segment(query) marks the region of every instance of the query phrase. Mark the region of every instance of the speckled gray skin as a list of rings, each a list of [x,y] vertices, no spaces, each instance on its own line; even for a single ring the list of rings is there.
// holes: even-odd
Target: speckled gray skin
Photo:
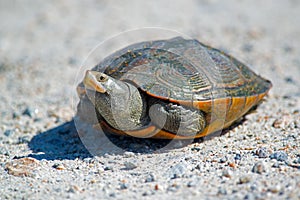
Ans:
[[[194,136],[198,133],[202,131],[207,125],[205,117],[202,111],[190,108],[185,107],[181,105],[178,105],[174,103],[166,103],[157,99],[153,99],[151,105],[149,112],[149,115],[152,121],[156,126],[160,128],[168,131],[177,135],[186,136]]]
[[[105,92],[101,93],[96,91],[91,88],[86,88],[86,94],[93,104],[95,108],[101,115],[109,124],[111,126],[119,130],[135,130],[144,127],[149,120],[145,119],[147,116],[146,110],[147,106],[145,99],[140,93],[137,88],[130,84],[120,81],[114,79],[106,75],[107,79],[98,83],[105,88]]]
[[[0,1],[0,154],[0,199],[107,199],[111,200],[120,199],[232,199],[300,199],[300,158],[299,154],[300,144],[300,60],[299,1],[247,1],[231,0],[223,1],[203,0],[197,1],[88,1],[70,1],[66,0],[42,1]],[[92,48],[101,41],[119,32],[145,26],[158,26],[178,30],[210,45],[227,51],[247,64],[257,73],[271,80],[273,87],[266,101],[240,123],[226,131],[222,136],[217,135],[185,146],[183,140],[174,144],[174,148],[168,148],[165,152],[160,148],[167,144],[163,141],[129,139],[122,137],[109,138],[126,150],[114,151],[106,137],[90,138],[100,152],[98,156],[91,156],[82,144],[74,126],[70,122],[75,114],[78,99],[72,104],[70,96],[76,97],[76,85],[74,79],[82,62]],[[16,176],[24,172],[27,176]]]

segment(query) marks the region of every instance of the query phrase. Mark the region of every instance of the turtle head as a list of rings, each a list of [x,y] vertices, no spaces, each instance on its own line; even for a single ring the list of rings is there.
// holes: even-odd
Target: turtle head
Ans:
[[[121,99],[128,99],[128,93],[129,93],[127,84],[122,81],[113,78],[101,72],[89,70],[87,70],[84,77],[83,82],[87,96],[94,105],[97,110],[102,114],[103,113],[108,113],[108,109],[112,108],[112,104],[120,104],[122,103]],[[128,105],[123,105],[124,107]]]
[[[104,94],[104,93],[108,93],[108,94],[118,90],[122,89],[115,79],[103,73],[95,71],[87,70],[84,78],[83,83],[86,89]]]
[[[119,129],[125,130],[129,130],[136,129],[140,123],[140,119],[145,115],[144,102],[141,95],[136,87],[130,84],[120,80],[118,80],[103,73],[95,71],[87,70],[83,82],[85,88],[86,94],[90,101],[94,104],[95,108],[104,119],[113,127]]]

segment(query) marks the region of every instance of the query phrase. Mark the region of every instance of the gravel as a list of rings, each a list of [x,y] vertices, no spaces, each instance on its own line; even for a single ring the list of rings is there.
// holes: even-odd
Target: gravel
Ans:
[[[232,0],[224,2],[207,0],[193,1],[156,1],[90,1],[86,2],[68,0],[43,2],[30,0],[26,1],[0,1],[0,58],[0,199],[210,199],[300,199],[300,97],[300,37],[299,16],[300,4],[296,1],[273,1],[269,0],[256,2]],[[136,34],[127,33],[108,41],[85,61],[88,53],[101,42],[123,31],[153,26],[179,31],[212,46],[223,50],[249,65],[255,72],[272,81],[273,87],[263,103],[233,126],[224,132],[193,141],[173,141],[136,139],[109,135],[92,134],[94,130],[87,124],[78,124],[76,113],[76,85],[82,78],[84,69],[91,67],[105,55],[138,39],[172,37],[175,32],[153,30],[148,32],[144,30]]]
[[[35,109],[28,107],[21,113],[24,115],[26,115],[32,118],[38,113],[38,109]]]
[[[288,159],[288,155],[283,151],[279,151],[277,152],[276,152],[270,155],[271,160],[272,159],[276,159],[278,161],[286,161]]]
[[[264,147],[260,147],[262,148],[258,148],[256,151],[256,156],[257,154],[259,158],[267,158],[269,154],[266,148]]]
[[[14,133],[14,131],[12,130],[5,130],[4,135],[8,137],[12,136]]]
[[[187,170],[187,165],[185,164],[180,163],[170,167],[171,168],[167,170],[166,175],[167,178],[172,179],[179,178],[184,176]]]
[[[256,173],[261,174],[264,172],[266,172],[266,168],[265,164],[261,161],[260,161],[256,163],[255,164],[252,169],[252,172]]]
[[[154,174],[151,174],[147,175],[147,176],[145,180],[145,182],[154,182],[156,179]]]
[[[131,162],[126,162],[124,163],[125,169],[126,170],[132,170],[138,167],[133,163]]]

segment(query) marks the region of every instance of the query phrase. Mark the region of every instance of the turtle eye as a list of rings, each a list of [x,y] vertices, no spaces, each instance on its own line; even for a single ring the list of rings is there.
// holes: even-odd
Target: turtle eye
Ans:
[[[102,74],[100,74],[96,76],[97,81],[100,82],[104,82],[108,79],[106,75]]]

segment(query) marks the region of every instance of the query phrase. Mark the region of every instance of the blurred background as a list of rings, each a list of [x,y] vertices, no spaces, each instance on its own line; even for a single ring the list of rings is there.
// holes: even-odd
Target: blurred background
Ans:
[[[188,1],[107,1],[71,1],[66,0],[60,1],[20,1],[14,0],[8,1],[0,0],[0,65],[1,91],[4,91],[5,97],[4,101],[13,101],[17,99],[26,102],[27,96],[34,95],[34,101],[38,102],[67,100],[74,90],[73,85],[78,69],[90,51],[101,42],[124,31],[146,27],[158,27],[178,31],[189,36],[212,46],[226,51],[248,64],[253,70],[267,78],[271,79],[274,84],[272,92],[285,93],[299,93],[299,89],[291,84],[288,89],[281,87],[286,81],[299,83],[300,72],[300,58],[293,55],[299,54],[300,35],[299,20],[300,2],[295,0],[283,1],[278,0],[274,1],[270,0],[256,2],[231,0],[225,1],[208,0]]]

